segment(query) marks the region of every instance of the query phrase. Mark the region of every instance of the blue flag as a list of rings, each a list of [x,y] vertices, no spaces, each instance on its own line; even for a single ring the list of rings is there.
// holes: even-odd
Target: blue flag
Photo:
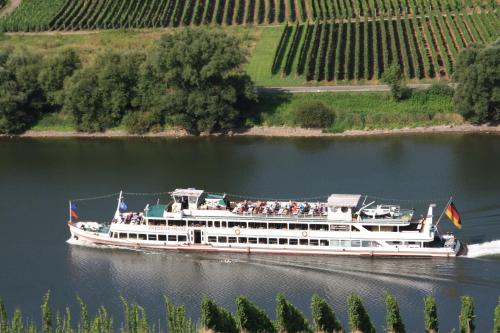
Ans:
[[[72,209],[70,210],[77,210],[77,205],[75,203],[71,202],[70,208]]]
[[[122,200],[119,205],[119,209],[122,210],[127,210],[127,206],[123,200]]]

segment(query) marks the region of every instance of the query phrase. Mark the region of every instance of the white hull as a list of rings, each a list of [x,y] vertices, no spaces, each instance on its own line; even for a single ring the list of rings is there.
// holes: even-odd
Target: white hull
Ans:
[[[166,242],[140,240],[118,239],[112,238],[108,235],[90,231],[85,231],[70,223],[69,226],[72,238],[82,241],[97,245],[101,245],[114,246],[122,248],[188,251],[207,252],[216,252],[272,254],[313,255],[346,256],[356,256],[373,257],[377,256],[388,257],[455,257],[456,253],[452,248],[446,247],[428,247],[410,248],[390,247],[386,248],[378,247],[363,247],[356,248],[348,247],[344,248],[340,247],[287,245],[269,244],[264,245],[254,244],[230,244],[224,245],[180,243],[170,244]]]

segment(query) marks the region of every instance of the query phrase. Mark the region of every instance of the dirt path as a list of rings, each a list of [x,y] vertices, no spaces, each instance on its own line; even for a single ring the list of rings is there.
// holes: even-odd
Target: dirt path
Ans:
[[[13,11],[20,5],[21,1],[22,0],[9,0],[5,6],[1,9],[0,10],[0,18],[9,14]]]

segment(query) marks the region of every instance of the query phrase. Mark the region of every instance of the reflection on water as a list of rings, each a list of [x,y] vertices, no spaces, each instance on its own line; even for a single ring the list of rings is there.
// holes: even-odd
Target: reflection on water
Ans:
[[[125,139],[0,139],[0,295],[12,310],[19,305],[28,315],[38,314],[41,297],[48,288],[52,290],[54,308],[63,308],[67,303],[76,308],[75,293],[87,299],[92,310],[104,303],[116,317],[121,314],[120,294],[144,305],[152,318],[165,318],[161,295],[168,294],[178,303],[186,304],[191,315],[197,318],[202,295],[207,294],[223,305],[234,310],[234,298],[240,294],[247,295],[270,313],[274,313],[274,296],[280,291],[308,315],[311,293],[318,292],[332,304],[346,325],[345,300],[350,293],[360,293],[380,332],[384,323],[385,310],[383,299],[386,292],[394,293],[398,299],[409,332],[421,332],[423,327],[422,298],[429,293],[437,296],[442,332],[457,328],[460,295],[472,295],[476,301],[478,331],[485,332],[491,329],[492,312],[500,293],[500,257],[441,259],[400,259],[214,254],[159,253],[82,247],[67,244],[67,199],[118,192],[149,192],[166,191],[179,187],[196,187],[213,191],[271,198],[312,197],[334,193],[365,193],[384,198],[407,199],[396,203],[417,209],[417,214],[424,213],[429,201],[435,201],[441,209],[452,193],[465,227],[457,232],[447,220],[441,221],[442,230],[456,232],[459,238],[469,243],[484,243],[472,248],[475,253],[496,251],[500,237],[500,136],[476,135],[417,135],[367,138],[303,139],[249,138]],[[110,220],[116,204],[116,198],[77,203],[80,215],[89,219]],[[143,209],[146,203],[168,198],[164,196],[126,196],[129,209]]]

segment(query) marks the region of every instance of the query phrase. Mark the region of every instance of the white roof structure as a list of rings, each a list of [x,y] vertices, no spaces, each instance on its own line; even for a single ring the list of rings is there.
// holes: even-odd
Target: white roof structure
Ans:
[[[361,197],[361,195],[357,194],[331,194],[328,198],[328,206],[335,207],[356,207],[358,204]]]
[[[198,190],[193,188],[189,188],[187,189],[176,189],[175,191],[171,192],[172,196],[193,196],[198,197],[205,191],[201,190]]]

